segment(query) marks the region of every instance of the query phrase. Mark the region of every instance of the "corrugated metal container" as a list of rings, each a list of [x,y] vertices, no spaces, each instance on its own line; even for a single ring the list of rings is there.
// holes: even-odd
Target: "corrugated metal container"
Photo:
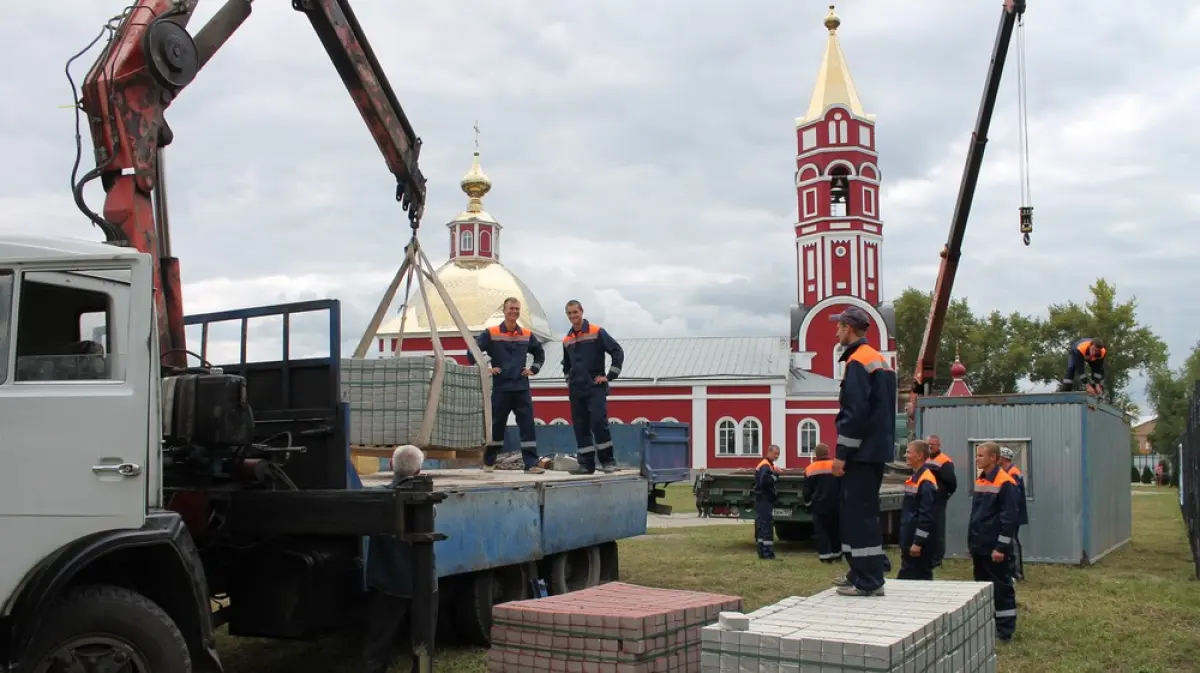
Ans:
[[[966,540],[974,478],[975,448],[984,441],[994,441],[1015,451],[1015,462],[1025,475],[1029,524],[1021,527],[1019,535],[1026,562],[1089,564],[1130,541],[1132,529],[1131,496],[1129,473],[1131,428],[1123,413],[1082,393],[1056,393],[919,399],[917,415],[917,436],[939,435],[944,450],[955,463],[959,486],[947,509],[947,557],[967,558]]]

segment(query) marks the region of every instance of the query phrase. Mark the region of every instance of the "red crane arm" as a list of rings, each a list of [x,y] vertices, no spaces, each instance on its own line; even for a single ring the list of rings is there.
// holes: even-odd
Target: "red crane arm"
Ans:
[[[87,115],[97,164],[74,185],[76,203],[105,233],[108,242],[133,247],[154,257],[154,284],[160,346],[164,364],[184,367],[187,358],[178,260],[171,255],[162,148],[170,144],[173,135],[163,116],[167,108],[251,13],[251,0],[230,0],[192,37],[185,29],[199,0],[138,0],[122,14],[111,39],[83,82],[80,106]],[[420,141],[401,107],[347,0],[293,0],[293,8],[306,14],[397,180],[396,198],[408,214],[415,231],[425,208],[426,181],[418,166]],[[83,186],[97,178],[101,179],[107,195],[102,215],[92,212],[82,200]]]
[[[996,102],[1011,39],[1017,20],[1026,10],[1026,0],[1006,0],[997,33],[978,114],[953,214],[947,242],[941,252],[941,261],[931,300],[931,306],[917,359],[907,412],[911,420],[915,412],[917,396],[930,394],[936,374],[936,360],[945,318],[951,297],[964,237],[982,164],[989,129]]]

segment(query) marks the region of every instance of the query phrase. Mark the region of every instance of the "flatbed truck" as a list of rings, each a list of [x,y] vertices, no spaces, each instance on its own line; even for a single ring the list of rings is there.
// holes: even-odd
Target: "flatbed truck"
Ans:
[[[754,470],[748,469],[709,470],[699,477],[695,486],[697,509],[705,516],[753,520],[755,516],[753,491],[754,483]],[[809,539],[813,534],[813,516],[804,509],[803,493],[804,469],[782,469],[776,485],[778,500],[773,510],[776,536],[782,541],[799,542]],[[898,534],[907,468],[897,463],[889,463],[880,493],[881,527],[886,544],[895,543]]]

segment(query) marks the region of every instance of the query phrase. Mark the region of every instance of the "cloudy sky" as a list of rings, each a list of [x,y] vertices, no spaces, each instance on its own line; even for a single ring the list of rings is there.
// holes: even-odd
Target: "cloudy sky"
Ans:
[[[457,183],[469,166],[475,120],[482,126],[483,165],[495,183],[485,205],[504,225],[503,260],[534,289],[558,330],[566,324],[555,307],[576,296],[616,335],[785,334],[794,293],[794,118],[805,112],[825,40],[824,2],[760,0],[725,3],[547,0],[359,0],[353,4],[423,145],[422,166],[430,187],[423,239],[436,264],[447,257],[445,222],[466,205]],[[1200,156],[1200,134],[1192,113],[1200,104],[1200,45],[1200,4],[1168,0],[1132,12],[1127,2],[1057,3],[1037,1],[1027,13],[1030,134],[1035,227],[1033,248],[1019,240],[1016,76],[1006,76],[955,292],[977,308],[1041,312],[1047,303],[1085,298],[1087,285],[1100,274],[1140,301],[1142,317],[1167,340],[1177,363],[1200,332],[1200,317],[1190,310],[1200,195],[1181,166]],[[169,153],[173,238],[190,312],[321,297],[342,299],[345,341],[353,344],[400,261],[409,230],[386,167],[306,19],[285,1],[258,1],[253,16],[167,112],[177,137]],[[851,0],[840,7],[842,43],[865,106],[877,115],[885,231],[884,293],[932,286],[975,116],[1001,2]],[[124,3],[75,0],[13,4],[0,28],[7,73],[0,80],[1,135],[8,159],[0,169],[0,229],[102,238],[71,203],[67,178],[74,155],[71,95],[62,67]],[[221,3],[205,0],[192,24],[194,31]],[[79,60],[74,71],[81,79],[94,55]],[[99,210],[103,195],[96,189],[88,199]]]

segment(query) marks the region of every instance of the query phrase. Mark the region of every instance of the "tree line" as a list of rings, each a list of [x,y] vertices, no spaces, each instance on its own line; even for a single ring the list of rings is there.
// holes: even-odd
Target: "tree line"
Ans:
[[[1148,398],[1160,416],[1155,435],[1178,437],[1174,415],[1187,408],[1186,395],[1181,393],[1200,372],[1200,350],[1194,349],[1184,368],[1173,372],[1167,366],[1168,350],[1165,343],[1138,319],[1136,298],[1118,302],[1116,287],[1101,277],[1089,287],[1090,299],[1082,305],[1072,301],[1050,305],[1043,316],[993,311],[984,315],[975,314],[964,297],[950,301],[937,359],[935,394],[943,394],[950,384],[949,372],[957,350],[967,370],[965,379],[975,394],[1007,394],[1029,389],[1031,384],[1055,389],[1065,373],[1069,348],[1079,337],[1101,338],[1108,350],[1105,366],[1105,396],[1108,403],[1133,415],[1141,412],[1128,393],[1133,376],[1142,371],[1149,375]],[[909,287],[894,300],[898,358],[903,389],[910,385],[930,306],[931,294]],[[1164,414],[1170,421],[1164,426]]]

